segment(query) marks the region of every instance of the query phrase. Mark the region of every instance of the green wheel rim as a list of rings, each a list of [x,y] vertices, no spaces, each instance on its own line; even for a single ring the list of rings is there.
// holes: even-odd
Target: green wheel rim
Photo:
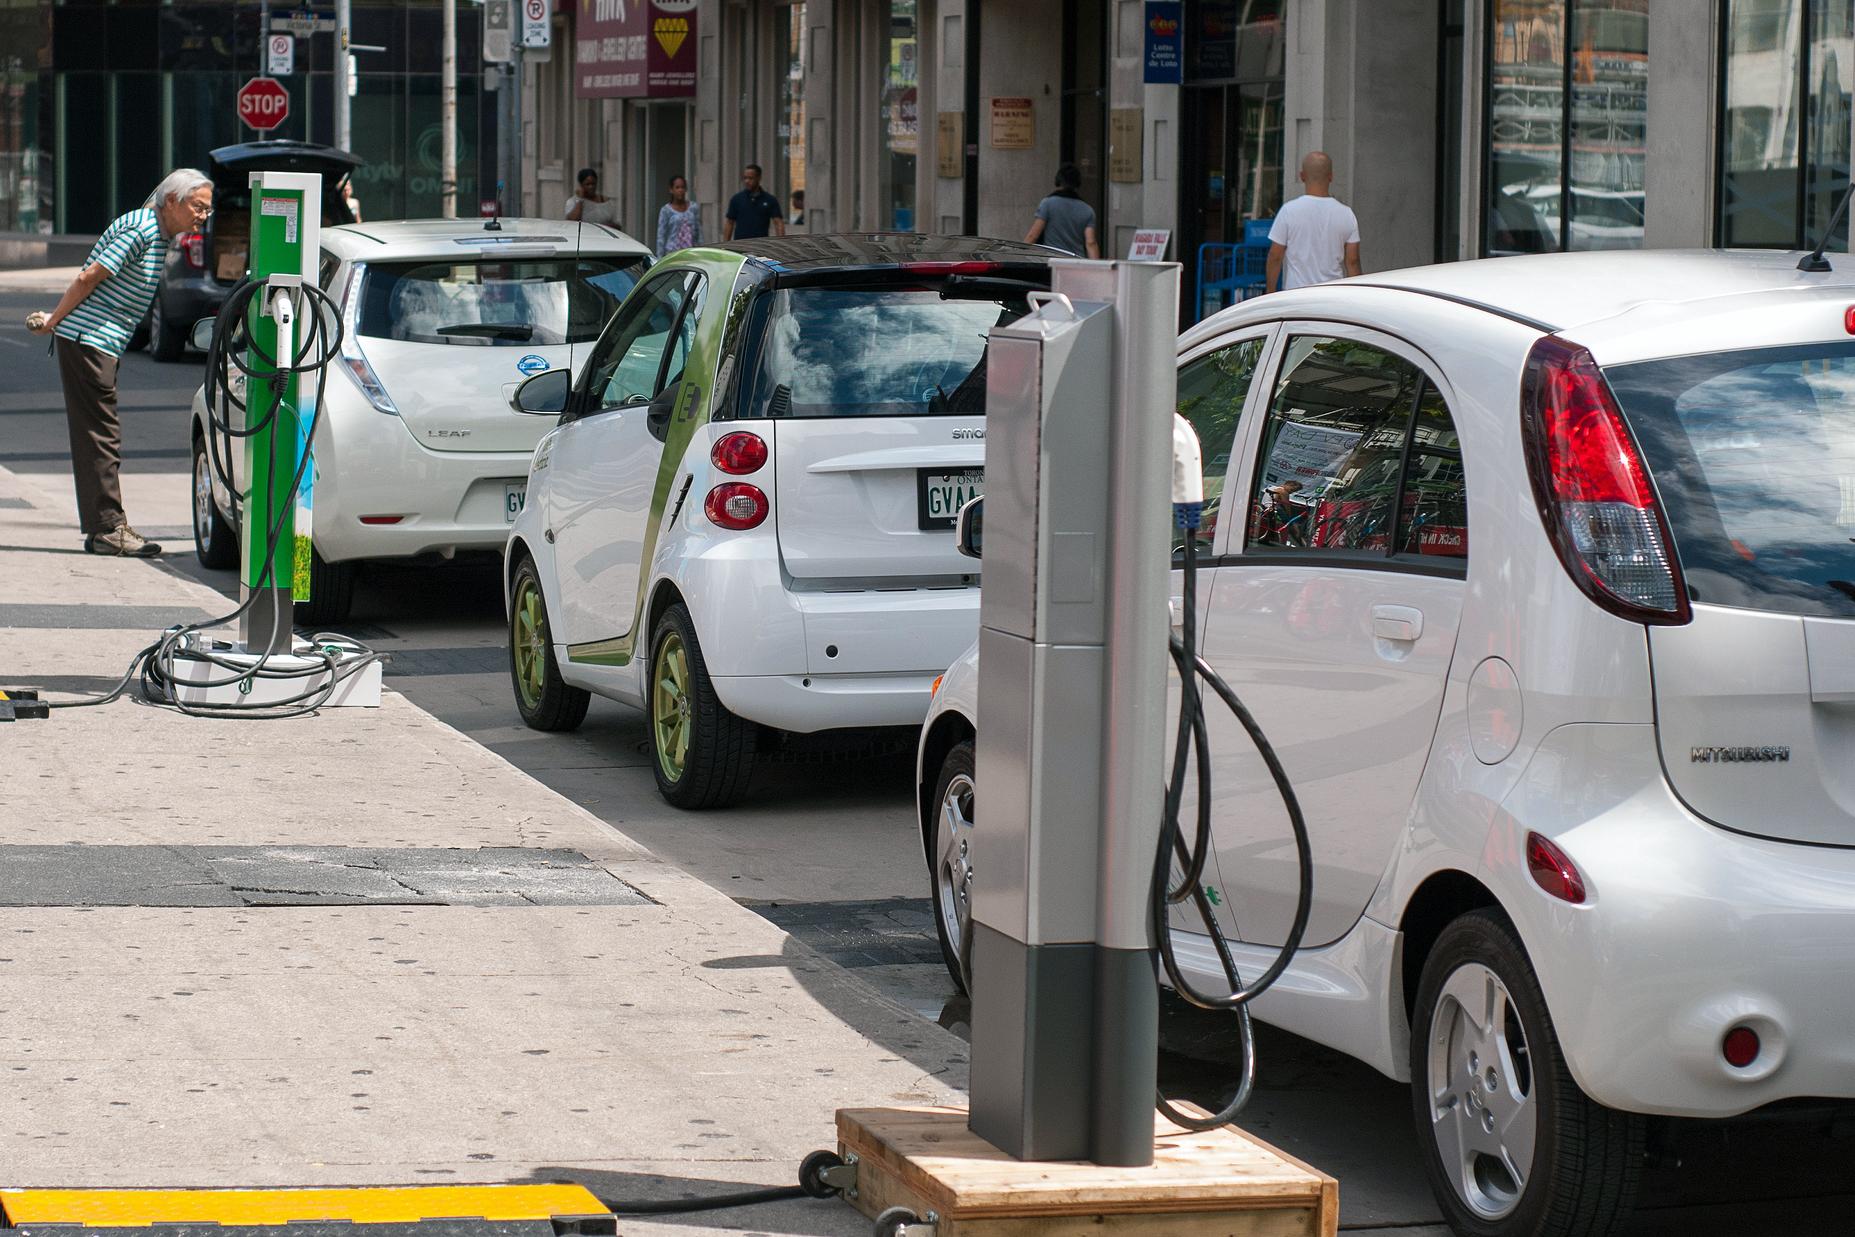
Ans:
[[[545,683],[547,634],[545,613],[539,588],[533,577],[525,577],[519,582],[513,608],[511,646],[516,683],[524,707],[532,711],[539,706]]]
[[[690,675],[687,650],[679,634],[673,631],[666,634],[658,646],[653,668],[651,699],[652,736],[659,766],[665,777],[672,782],[679,780],[685,767],[693,724],[692,705],[689,695]]]

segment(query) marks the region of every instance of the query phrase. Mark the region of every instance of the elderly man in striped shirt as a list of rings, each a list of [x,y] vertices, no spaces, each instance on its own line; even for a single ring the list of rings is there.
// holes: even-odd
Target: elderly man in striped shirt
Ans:
[[[121,435],[116,386],[121,355],[156,294],[169,239],[201,226],[212,213],[213,183],[197,169],[180,169],[168,174],[141,208],[120,216],[105,230],[78,275],[49,315],[34,315],[30,324],[35,332],[54,334],[68,423],[79,516],[86,552],[105,555],[148,557],[160,554],[160,546],[139,535],[126,521],[120,485]]]

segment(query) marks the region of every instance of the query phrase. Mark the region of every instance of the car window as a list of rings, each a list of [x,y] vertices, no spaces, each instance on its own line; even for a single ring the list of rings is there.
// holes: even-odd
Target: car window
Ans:
[[[1250,502],[1247,548],[1264,553],[1280,550],[1359,558],[1409,554],[1463,559],[1467,546],[1462,465],[1455,430],[1446,403],[1417,365],[1381,347],[1352,340],[1309,335],[1290,337],[1265,424]]]
[[[330,290],[336,273],[340,265],[339,257],[327,251],[322,251],[320,255],[318,275],[318,284],[325,292]]]
[[[661,378],[653,394],[657,394],[680,383],[683,379],[689,356],[693,349],[702,311],[706,281],[698,278],[689,298],[690,303],[682,315],[666,355]]]
[[[693,278],[688,271],[677,271],[645,283],[628,299],[589,364],[586,389],[588,393],[587,412],[597,412],[647,402],[656,394],[666,351]]]
[[[647,265],[643,256],[610,257],[494,258],[369,264],[360,302],[357,330],[361,336],[402,341],[471,346],[527,347],[593,341]]]
[[[1655,479],[1692,601],[1818,617],[1855,618],[1855,342],[1739,350],[1609,367],[1604,371]]]
[[[1266,337],[1259,336],[1239,341],[1195,359],[1181,369],[1178,378],[1178,411],[1191,423],[1198,436],[1202,455],[1205,503],[1203,520],[1197,534],[1198,545],[1208,548],[1214,539],[1240,415],[1265,348]]]
[[[773,291],[760,335],[758,370],[747,416],[824,417],[979,414],[984,412],[988,331],[1022,316],[1028,308],[1021,296],[955,296],[921,286],[860,289],[804,287]]]

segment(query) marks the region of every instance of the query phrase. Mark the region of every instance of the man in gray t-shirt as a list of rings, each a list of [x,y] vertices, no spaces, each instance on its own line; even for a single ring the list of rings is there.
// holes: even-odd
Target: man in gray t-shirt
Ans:
[[[1040,243],[1077,255],[1099,260],[1101,255],[1097,237],[1095,211],[1079,196],[1080,172],[1075,164],[1065,163],[1057,170],[1055,190],[1039,203],[1033,222],[1025,238],[1028,243]]]

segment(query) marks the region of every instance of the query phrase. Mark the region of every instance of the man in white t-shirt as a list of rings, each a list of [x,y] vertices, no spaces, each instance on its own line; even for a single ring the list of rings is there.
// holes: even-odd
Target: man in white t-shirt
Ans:
[[[1302,160],[1299,176],[1306,193],[1283,204],[1273,222],[1268,236],[1271,244],[1266,267],[1266,291],[1299,288],[1361,274],[1360,237],[1356,216],[1350,208],[1330,195],[1334,167],[1327,153],[1315,150]]]

